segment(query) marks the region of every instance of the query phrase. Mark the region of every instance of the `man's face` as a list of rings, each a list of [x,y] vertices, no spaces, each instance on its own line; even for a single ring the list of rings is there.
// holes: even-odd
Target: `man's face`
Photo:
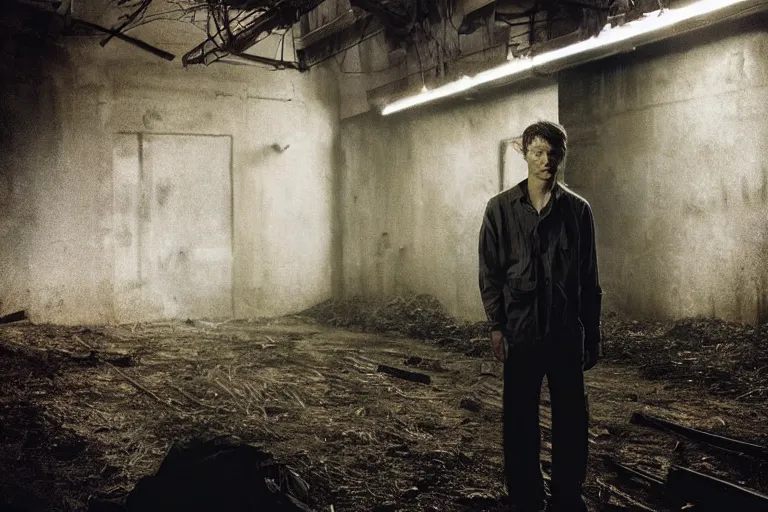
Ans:
[[[556,175],[564,158],[564,153],[553,149],[549,142],[537,136],[533,140],[529,145],[525,155],[525,159],[528,165],[529,177],[536,178],[546,181],[552,180]]]

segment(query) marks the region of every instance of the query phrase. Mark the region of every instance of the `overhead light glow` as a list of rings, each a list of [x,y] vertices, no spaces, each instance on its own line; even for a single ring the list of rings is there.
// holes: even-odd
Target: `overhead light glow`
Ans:
[[[395,101],[384,108],[381,113],[385,115],[456,94],[493,81],[530,72],[540,66],[557,62],[596,49],[614,47],[635,37],[653,33],[688,20],[714,13],[739,4],[755,4],[755,0],[701,0],[685,7],[647,13],[640,19],[613,28],[608,25],[595,37],[561,48],[527,58],[518,58],[499,66],[479,73],[472,77],[465,76],[458,80],[430,90],[423,89],[421,93]]]

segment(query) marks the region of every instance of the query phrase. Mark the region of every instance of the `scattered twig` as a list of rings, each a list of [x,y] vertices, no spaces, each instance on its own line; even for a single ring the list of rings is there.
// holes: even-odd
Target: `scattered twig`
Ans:
[[[171,404],[163,400],[153,392],[142,385],[134,379],[125,373],[109,361],[101,360],[136,388],[160,403],[179,413],[184,414],[184,412]],[[73,335],[73,339],[88,349],[95,353],[94,349],[76,335]]]
[[[177,386],[170,384],[169,387],[170,387],[189,400],[203,407],[215,410],[219,410],[219,407],[210,405],[203,402],[191,395],[186,392],[181,388]]]
[[[409,399],[432,400],[452,400],[453,398],[446,395],[421,396],[411,395],[405,393],[395,386],[389,386],[387,390],[394,391],[398,395],[405,398]]]
[[[751,395],[755,393],[761,393],[761,394],[766,391],[768,391],[768,388],[762,387],[758,387],[760,388],[757,388],[742,394],[736,397],[735,400],[738,400],[746,397]]]
[[[614,468],[620,476],[641,481],[643,483],[655,491],[662,491],[665,485],[664,481],[654,475],[636,467],[631,467],[621,463],[606,455],[603,459],[609,467]]]
[[[82,404],[98,413],[105,421],[110,422],[110,420],[103,411],[102,411],[98,409],[92,405],[85,402],[82,402]]]
[[[298,395],[295,390],[288,388],[284,391],[295,399],[302,409],[306,409],[306,406],[299,396]]]
[[[247,412],[246,408],[241,404],[239,399],[235,396],[233,392],[216,379],[212,381],[219,386],[224,391],[231,396],[236,406],[244,412],[248,413]]]
[[[625,492],[614,486],[610,484],[605,482],[599,478],[596,478],[596,483],[622,499],[631,505],[635,509],[640,510],[646,512],[656,512],[655,510],[649,507],[638,501],[634,498]]]

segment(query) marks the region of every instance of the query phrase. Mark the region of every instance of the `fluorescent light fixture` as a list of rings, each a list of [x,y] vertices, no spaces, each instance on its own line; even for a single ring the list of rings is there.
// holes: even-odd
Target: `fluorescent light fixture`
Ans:
[[[403,98],[385,106],[381,113],[385,115],[456,94],[493,81],[531,72],[540,66],[553,63],[597,49],[609,49],[638,36],[654,33],[692,19],[721,11],[731,7],[737,7],[741,4],[752,6],[762,3],[751,0],[700,0],[685,7],[647,13],[640,19],[613,28],[608,25],[595,37],[532,57],[515,59],[497,67],[481,72],[472,77],[465,76],[458,80],[410,97]]]

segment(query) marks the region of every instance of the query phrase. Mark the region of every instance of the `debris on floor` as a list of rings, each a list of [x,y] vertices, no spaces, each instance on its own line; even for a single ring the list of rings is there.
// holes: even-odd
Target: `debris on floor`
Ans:
[[[88,504],[125,504],[138,481],[155,482],[172,447],[188,441],[236,436],[245,445],[261,447],[308,484],[308,495],[292,494],[301,504],[318,511],[396,510],[407,511],[498,511],[504,508],[501,441],[502,365],[492,358],[485,323],[463,324],[450,318],[433,299],[423,296],[370,302],[367,310],[363,301],[327,303],[301,315],[269,320],[162,322],[105,326],[71,327],[15,322],[0,327],[0,467],[14,467],[14,472],[0,472],[0,510],[87,510]],[[630,421],[635,412],[692,430],[762,447],[768,446],[764,423],[768,407],[758,388],[766,386],[766,329],[712,321],[642,322],[606,315],[604,325],[607,357],[585,376],[590,399],[590,468],[585,493],[594,511],[644,506],[659,512],[678,510],[659,498],[655,484],[665,485],[671,468],[682,468],[759,493],[768,493],[768,462],[757,457]],[[551,414],[546,386],[541,399],[542,461],[546,480],[551,469]],[[379,365],[430,377],[429,383],[407,380],[377,371]],[[264,484],[272,494],[285,491],[283,479],[268,476]],[[683,379],[682,365],[701,376]],[[728,372],[718,387],[718,370]]]
[[[673,322],[657,322],[620,319],[617,315],[605,314],[603,320],[606,361],[620,363],[630,363],[638,367],[643,377],[686,387],[706,389],[708,393],[747,402],[764,402],[768,396],[768,323],[757,326],[753,326],[713,319],[689,319]]]
[[[300,313],[328,326],[358,329],[366,332],[391,333],[423,340],[429,340],[442,347],[474,356],[491,355],[491,349],[486,341],[488,337],[488,325],[484,322],[461,322],[450,316],[440,302],[434,296],[421,294],[408,297],[369,298],[359,297],[348,300],[329,300]]]

